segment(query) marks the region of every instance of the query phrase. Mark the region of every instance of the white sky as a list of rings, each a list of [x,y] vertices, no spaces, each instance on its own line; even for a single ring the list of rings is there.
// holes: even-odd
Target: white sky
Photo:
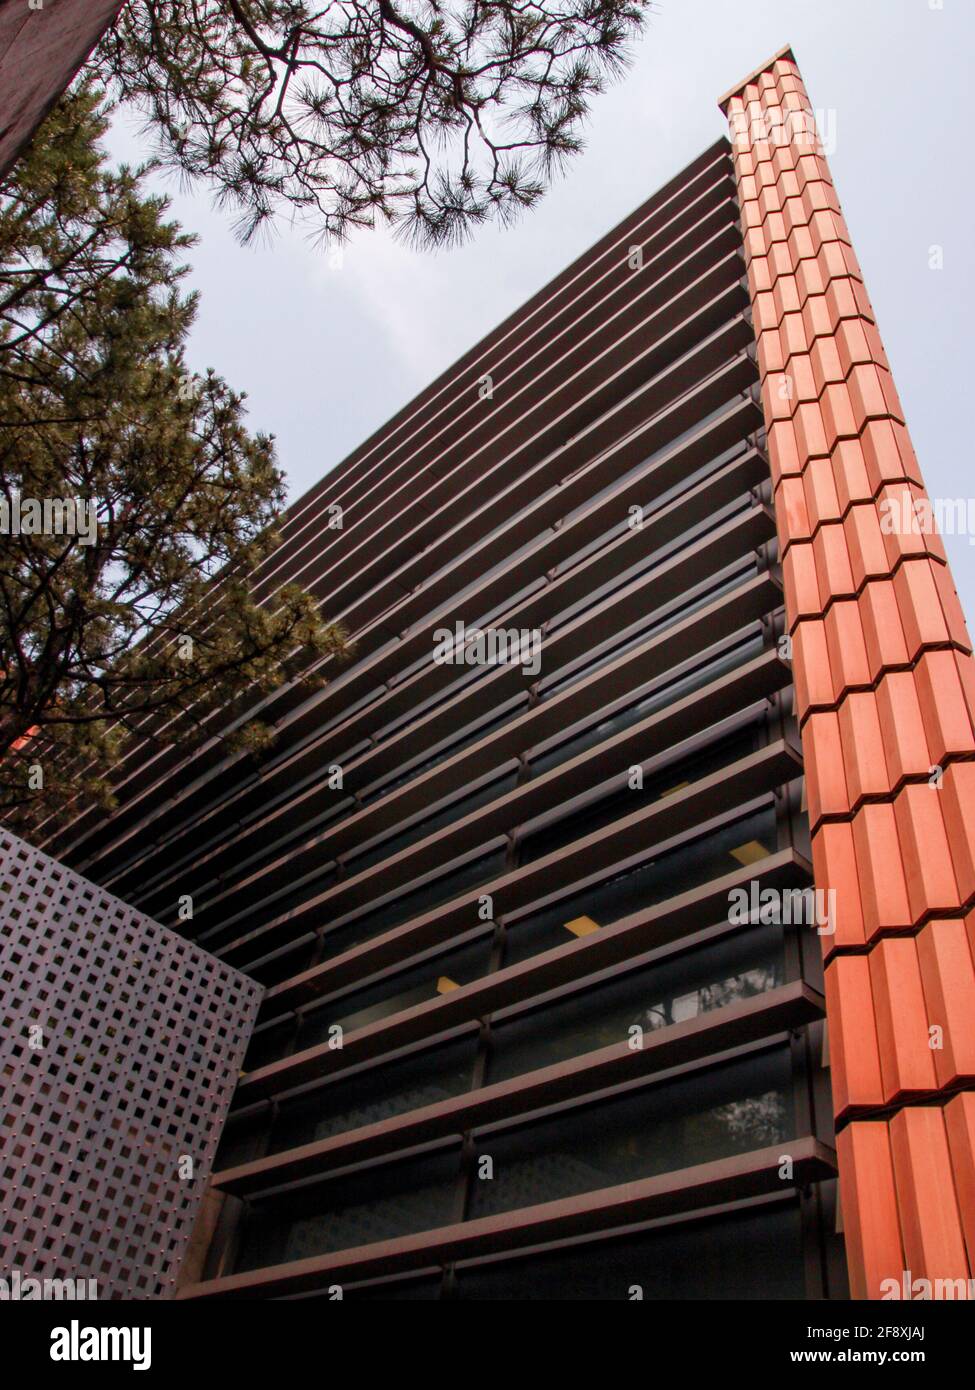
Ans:
[[[506,231],[484,228],[463,248],[435,254],[410,251],[381,232],[357,233],[338,267],[299,230],[282,224],[268,248],[241,248],[207,188],[168,185],[174,216],[203,239],[194,253],[192,282],[203,298],[188,354],[193,369],[211,366],[249,396],[251,427],[274,433],[292,497],[298,496],[483,335],[719,136],[726,129],[716,98],[787,42],[793,44],[814,108],[827,113],[831,166],[931,496],[956,497],[972,494],[972,447],[963,425],[973,407],[970,325],[975,314],[971,255],[973,210],[971,90],[975,47],[975,0],[659,0],[629,74],[596,103],[585,150],[537,209]],[[945,538],[963,604],[975,624],[975,535]],[[113,150],[132,159],[139,149],[134,127],[114,133]],[[929,250],[942,246],[944,269],[929,269]]]

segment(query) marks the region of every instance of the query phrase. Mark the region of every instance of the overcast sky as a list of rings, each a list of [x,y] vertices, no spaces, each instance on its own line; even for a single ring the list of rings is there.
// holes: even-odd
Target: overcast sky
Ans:
[[[341,260],[312,246],[306,230],[280,226],[269,247],[241,248],[203,185],[188,192],[168,183],[175,217],[202,238],[194,253],[192,281],[203,297],[188,355],[193,370],[211,366],[249,396],[251,426],[274,434],[294,499],[490,329],[725,131],[716,98],[784,44],[792,43],[815,110],[825,113],[832,169],[931,496],[956,497],[975,492],[968,421],[972,407],[972,79],[975,50],[975,0],[659,0],[628,75],[596,103],[584,152],[537,208],[509,230],[483,229],[463,248],[435,254],[410,251],[382,232],[357,233]],[[975,547],[965,536],[945,539],[970,623],[975,623]],[[115,134],[113,150],[133,158],[140,144],[135,124]],[[930,247],[943,247],[943,270],[929,269]]]

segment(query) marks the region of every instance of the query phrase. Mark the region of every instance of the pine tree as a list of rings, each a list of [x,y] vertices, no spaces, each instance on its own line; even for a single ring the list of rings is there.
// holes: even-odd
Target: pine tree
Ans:
[[[167,218],[167,200],[144,192],[147,169],[111,168],[100,144],[108,120],[91,84],[81,83],[53,112],[18,165],[0,186],[0,531],[0,659],[0,806],[29,825],[72,796],[96,796],[111,804],[110,768],[127,736],[135,732],[163,740],[196,738],[215,709],[272,687],[308,664],[309,654],[342,652],[343,632],[322,620],[313,597],[292,586],[257,605],[247,575],[278,541],[273,523],[285,497],[272,438],[246,429],[244,399],[213,371],[194,379],[184,367],[184,347],[198,303],[183,289],[184,257],[194,240]],[[268,735],[252,723],[236,735],[257,747]]]
[[[240,235],[247,240],[269,221],[279,206],[308,215],[324,238],[343,237],[351,227],[386,218],[423,245],[449,242],[492,215],[504,221],[535,203],[562,162],[580,148],[580,133],[593,98],[627,64],[627,42],[639,33],[652,0],[331,0],[130,0],[96,52],[95,69],[114,94],[139,106],[159,140],[163,159],[186,174],[207,180],[238,214]]]

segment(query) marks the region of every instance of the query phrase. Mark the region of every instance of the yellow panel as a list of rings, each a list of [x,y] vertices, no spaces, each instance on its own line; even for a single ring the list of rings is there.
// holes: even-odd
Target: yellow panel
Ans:
[[[437,994],[443,994],[459,988],[459,984],[446,976],[440,976],[437,981]]]
[[[574,935],[578,937],[583,937],[599,930],[599,924],[587,916],[582,916],[566,923],[565,928]]]
[[[752,864],[768,856],[770,852],[766,847],[756,840],[752,840],[730,851],[732,857],[744,866]]]
[[[659,793],[659,797],[662,798],[675,794],[690,785],[689,781],[685,780]]]

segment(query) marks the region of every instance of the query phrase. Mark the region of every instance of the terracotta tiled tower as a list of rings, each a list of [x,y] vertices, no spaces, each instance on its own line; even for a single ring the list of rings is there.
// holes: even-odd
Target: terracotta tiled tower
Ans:
[[[796,63],[787,48],[721,100],[730,122],[777,515],[817,887],[835,890],[836,932],[825,937],[828,1022],[843,1214],[853,1297],[876,1299],[892,1292],[884,1280],[968,1280],[975,1272],[975,1092],[975,1010],[975,672],[971,644],[940,539],[925,522],[927,498],[886,357]]]

